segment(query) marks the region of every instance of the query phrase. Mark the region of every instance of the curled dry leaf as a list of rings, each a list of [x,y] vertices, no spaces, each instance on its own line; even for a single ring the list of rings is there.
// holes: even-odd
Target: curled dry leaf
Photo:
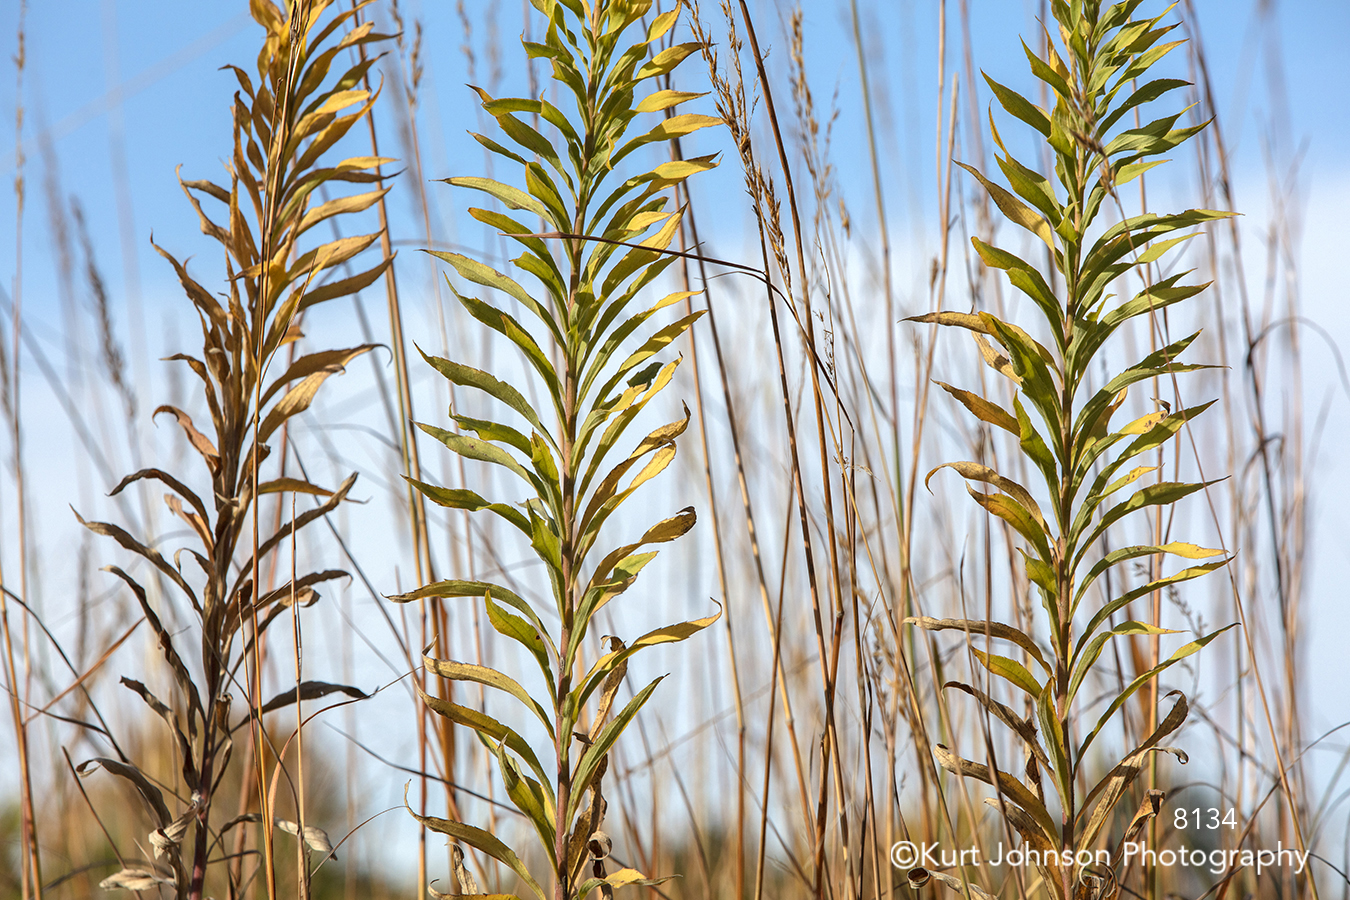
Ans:
[[[1132,842],[1149,819],[1157,816],[1160,812],[1166,796],[1165,791],[1153,789],[1147,792],[1125,832],[1122,845]]]
[[[172,876],[157,869],[147,866],[129,866],[104,879],[98,884],[102,890],[114,890],[119,889],[135,891],[146,891],[153,890],[160,884],[175,885],[175,880]]]
[[[110,773],[130,781],[137,789],[162,825],[169,823],[171,819],[168,809],[164,802],[162,793],[134,765],[106,758],[94,758],[81,763],[75,770],[80,777],[85,777],[101,767]]]
[[[916,867],[907,872],[907,879],[911,888],[917,890],[932,881],[937,881],[963,897],[967,895],[978,900],[996,900],[992,895],[978,887],[953,876],[943,873],[930,871],[922,867]]]
[[[309,850],[324,854],[325,858],[329,857],[337,859],[333,846],[326,831],[316,826],[305,825],[303,830],[304,834],[304,841]],[[278,829],[292,835],[298,835],[301,827],[293,821],[281,819],[274,819],[274,826]]]
[[[478,894],[479,889],[472,874],[465,865],[465,853],[458,843],[452,845],[452,855],[453,873],[462,895],[468,895]]]
[[[608,858],[612,850],[612,840],[605,832],[597,830],[593,832],[588,843],[588,848],[592,859],[597,860],[602,860]]]
[[[150,833],[148,839],[154,850],[156,860],[171,850],[176,851],[186,833],[188,826],[201,808],[205,801],[203,795],[199,792],[194,792],[191,805],[185,812],[172,822],[165,826],[157,828]]]
[[[461,897],[467,900],[519,900],[518,896],[511,894],[481,894],[475,880],[464,864],[465,855],[459,844],[453,843],[451,849],[454,877],[459,885],[459,890],[455,893],[447,893],[437,890],[434,886],[440,879],[431,881],[427,887],[427,893],[431,900],[456,900]]]

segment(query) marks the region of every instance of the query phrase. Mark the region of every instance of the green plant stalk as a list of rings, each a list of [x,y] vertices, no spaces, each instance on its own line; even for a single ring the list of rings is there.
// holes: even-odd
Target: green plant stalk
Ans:
[[[679,228],[682,211],[666,212],[666,189],[715,164],[711,157],[663,167],[615,185],[608,176],[631,151],[717,123],[712,117],[681,114],[625,142],[627,128],[640,114],[661,111],[697,95],[661,90],[636,103],[635,90],[642,81],[667,74],[698,47],[684,43],[647,56],[676,23],[678,8],[652,19],[643,40],[623,46],[622,35],[651,11],[651,0],[620,0],[584,7],[575,0],[533,0],[549,24],[543,43],[524,42],[530,56],[552,59],[555,78],[577,102],[573,117],[544,99],[495,99],[477,87],[484,108],[527,156],[519,155],[485,136],[474,135],[489,150],[524,167],[526,191],[483,178],[450,178],[449,183],[485,192],[511,209],[528,211],[554,230],[539,235],[502,213],[472,208],[470,213],[526,248],[515,267],[535,277],[547,298],[542,302],[514,280],[462,255],[432,251],[467,280],[511,296],[534,317],[526,327],[502,308],[450,289],[473,317],[516,344],[546,392],[553,414],[542,417],[513,385],[459,363],[426,357],[451,383],[484,391],[527,421],[529,436],[515,426],[451,413],[458,431],[419,426],[460,456],[496,464],[513,474],[531,495],[524,504],[491,503],[472,490],[413,483],[430,500],[451,509],[491,511],[519,529],[544,564],[559,621],[556,633],[545,627],[529,602],[505,588],[482,582],[453,580],[433,583],[393,599],[401,602],[447,597],[482,598],[492,627],[529,650],[548,687],[538,700],[507,674],[483,667],[424,656],[426,669],[449,679],[495,687],[523,703],[550,732],[551,769],[515,731],[486,715],[423,692],[424,703],[447,720],[472,728],[495,755],[509,798],[532,823],[548,856],[553,898],[562,900],[620,886],[657,883],[628,868],[606,875],[609,839],[600,830],[606,806],[601,787],[611,748],[657,686],[653,681],[619,711],[612,710],[631,655],[647,646],[684,639],[716,622],[717,616],[655,630],[627,645],[617,638],[588,670],[582,669],[582,649],[597,610],[627,590],[655,553],[634,550],[680,537],[695,524],[692,507],[656,524],[594,565],[586,583],[583,574],[606,521],[633,492],[669,465],[690,415],[650,432],[630,456],[601,477],[603,461],[641,410],[672,379],[677,363],[643,365],[692,325],[696,314],[651,331],[645,320],[688,295],[675,293],[635,316],[625,312],[640,291],[675,260],[661,255]],[[542,900],[546,891],[502,841],[470,825],[413,813],[422,824],[467,843],[508,866]],[[530,113],[553,128],[548,137],[514,113]],[[599,699],[588,732],[575,731]],[[644,342],[626,356],[620,355],[630,337]],[[625,244],[658,226],[642,245]],[[588,857],[592,877],[581,880]],[[614,263],[620,245],[631,248]]]
[[[1120,708],[1141,688],[1152,687],[1164,669],[1197,651],[1227,629],[1205,635],[1139,675],[1115,696],[1093,730],[1075,747],[1076,696],[1107,642],[1117,636],[1170,634],[1155,623],[1113,624],[1112,615],[1132,601],[1227,565],[1226,553],[1180,543],[1120,548],[1081,572],[1090,548],[1111,526],[1135,512],[1166,506],[1208,485],[1160,481],[1138,489],[1123,503],[1107,499],[1158,468],[1140,465],[1120,475],[1126,462],[1162,446],[1210,404],[1173,410],[1167,404],[1114,432],[1110,423],[1132,384],[1205,367],[1176,362],[1195,335],[1157,350],[1079,402],[1093,362],[1116,330],[1131,319],[1148,316],[1200,293],[1207,285],[1181,285],[1182,273],[1145,286],[1134,298],[1110,309],[1106,288],[1126,273],[1153,262],[1186,237],[1153,242],[1175,231],[1222,218],[1227,214],[1198,209],[1167,216],[1146,213],[1089,233],[1105,199],[1205,126],[1175,129],[1176,115],[1118,133],[1114,127],[1124,114],[1185,84],[1161,78],[1137,87],[1137,79],[1178,43],[1159,43],[1170,29],[1157,18],[1131,20],[1142,0],[1126,0],[1106,8],[1091,0],[1052,3],[1067,64],[1047,34],[1044,60],[1024,46],[1034,74],[1057,99],[1050,114],[985,76],[1004,110],[1040,132],[1054,152],[1058,188],[1008,154],[991,119],[993,139],[1006,156],[996,159],[1013,190],[1009,191],[967,165],[1006,217],[1044,242],[1064,286],[1062,298],[1054,295],[1039,271],[1011,253],[971,239],[986,265],[1008,271],[1011,283],[1034,301],[1053,340],[1047,349],[1026,331],[989,314],[933,313],[916,320],[972,330],[986,362],[1017,387],[1014,411],[947,385],[940,385],[980,420],[1013,433],[1029,463],[1041,472],[1051,502],[1049,521],[1028,489],[978,462],[947,463],[969,482],[994,488],[994,494],[968,487],[973,499],[1022,535],[1027,576],[1043,595],[1051,641],[1049,661],[1032,635],[1002,623],[918,618],[909,621],[931,630],[955,629],[1017,644],[1045,673],[1044,682],[1015,661],[973,648],[974,657],[989,671],[1030,696],[1037,714],[1027,720],[973,687],[956,684],[1017,733],[1029,748],[1028,783],[937,748],[939,760],[949,771],[988,782],[999,792],[1007,818],[1029,844],[1071,854],[1094,845],[1132,783],[1165,738],[1182,724],[1188,709],[1184,695],[1137,747],[1083,797],[1077,788],[1088,748]],[[1074,617],[1094,580],[1116,564],[1163,553],[1188,559],[1225,558],[1159,577],[1106,602],[1077,633]],[[1041,866],[1041,875],[1061,900],[1072,898],[1081,881],[1104,883],[1105,876],[1076,862]],[[1041,767],[1052,775],[1062,815],[1054,823],[1039,794]],[[1128,840],[1159,810],[1162,796],[1151,792],[1121,841]],[[1027,398],[1047,430],[1045,438],[1021,404]],[[1123,443],[1114,460],[1107,452]]]

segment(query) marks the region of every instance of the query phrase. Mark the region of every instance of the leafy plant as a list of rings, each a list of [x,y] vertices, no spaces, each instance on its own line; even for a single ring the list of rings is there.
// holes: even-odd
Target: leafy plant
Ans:
[[[1173,410],[1167,404],[1122,426],[1111,425],[1132,387],[1208,367],[1178,360],[1199,333],[1174,340],[1094,387],[1105,350],[1120,327],[1139,318],[1161,333],[1158,313],[1200,293],[1206,284],[1184,284],[1185,271],[1151,281],[1147,268],[1194,235],[1166,236],[1228,215],[1206,210],[1127,216],[1116,193],[1205,126],[1178,126],[1179,111],[1138,127],[1123,127],[1130,112],[1187,84],[1172,78],[1145,79],[1156,62],[1181,43],[1162,40],[1176,26],[1134,16],[1142,0],[1127,0],[1106,7],[1092,0],[1053,0],[1060,45],[1047,33],[1045,59],[1024,46],[1034,74],[1056,99],[1049,113],[995,80],[985,77],[1004,110],[1041,135],[1054,157],[1053,180],[1012,157],[990,116],[997,161],[1011,191],[966,165],[1007,218],[1035,235],[1048,248],[1054,270],[1048,273],[1008,251],[971,238],[980,258],[1031,299],[1043,319],[1048,346],[1017,325],[986,313],[938,312],[913,319],[971,330],[984,361],[1011,384],[1011,409],[991,398],[940,384],[978,420],[1013,434],[1028,465],[1042,479],[1050,509],[1044,510],[1034,491],[977,462],[947,463],[965,479],[974,500],[1020,535],[1026,575],[1041,599],[1050,641],[1048,652],[1032,635],[1004,623],[919,617],[906,620],[931,631],[955,630],[1012,644],[1023,652],[1022,661],[972,648],[976,660],[1027,698],[1027,717],[971,685],[953,682],[1027,745],[1026,779],[964,758],[937,744],[936,757],[944,769],[997,786],[1002,803],[991,800],[1032,850],[1060,855],[1038,868],[1053,897],[1104,896],[1108,874],[1086,869],[1076,852],[1095,847],[1151,753],[1179,752],[1160,743],[1185,721],[1189,703],[1178,691],[1170,711],[1089,790],[1079,788],[1089,749],[1131,696],[1154,683],[1162,672],[1214,640],[1226,628],[1195,639],[1124,684],[1080,741],[1077,724],[1091,706],[1079,694],[1104,649],[1114,637],[1171,634],[1156,623],[1114,620],[1134,602],[1227,565],[1221,552],[1182,542],[1124,546],[1099,555],[1094,549],[1113,527],[1141,511],[1161,509],[1208,486],[1158,479],[1119,499],[1121,492],[1162,469],[1141,458],[1162,448],[1211,403]],[[1090,589],[1114,566],[1164,555],[1203,561],[1107,596],[1101,606],[1084,607]],[[1108,289],[1133,270],[1139,271],[1145,286],[1129,300],[1115,303]],[[1128,841],[1157,810],[1161,795],[1151,791],[1125,831]],[[1047,772],[1061,812],[1057,821],[1046,799],[1041,773]],[[1120,221],[1107,225],[1098,219],[1108,203],[1120,209]]]
[[[92,759],[79,768],[83,775],[100,766],[132,783],[158,823],[148,840],[168,869],[149,863],[123,869],[103,886],[142,890],[168,883],[179,897],[203,897],[208,858],[221,859],[228,830],[260,816],[249,812],[223,825],[211,821],[213,803],[231,758],[233,733],[251,721],[255,725],[253,757],[261,774],[266,754],[260,718],[271,711],[336,691],[362,697],[355,688],[310,681],[297,683],[264,703],[258,666],[262,633],[284,612],[315,603],[317,585],[345,575],[340,569],[307,573],[269,590],[257,589],[264,567],[275,569],[279,549],[300,530],[335,509],[350,492],[355,473],[334,491],[282,473],[264,478],[262,467],[291,420],[308,408],[323,382],[374,345],[295,354],[299,319],[307,309],[371,285],[393,261],[386,258],[358,275],[334,280],[339,268],[372,245],[379,233],[319,242],[305,240],[313,227],[374,205],[388,189],[380,188],[312,204],[314,193],[326,185],[375,183],[381,159],[360,157],[327,164],[325,155],[353,126],[368,116],[376,96],[358,86],[372,59],[343,70],[332,67],[346,49],[379,41],[370,24],[352,25],[363,3],[324,18],[332,0],[292,3],[285,14],[269,0],[253,0],[250,11],[267,33],[257,63],[257,83],[241,68],[230,66],[240,86],[233,103],[234,149],[225,186],[206,180],[180,182],[206,233],[225,249],[227,292],[219,298],[188,274],[185,264],[161,248],[200,318],[203,340],[201,355],[175,354],[198,378],[211,423],[202,431],[187,411],[165,404],[154,412],[173,416],[205,467],[210,493],[193,491],[187,478],[149,467],[122,479],[113,495],[140,481],[158,481],[169,489],[164,502],[194,533],[198,544],[177,550],[170,562],[158,549],[113,523],[84,523],[142,558],[158,581],[185,599],[201,640],[200,657],[192,659],[163,622],[139,580],[115,566],[109,568],[131,588],[172,672],[174,692],[166,703],[137,680],[121,679],[163,719],[176,741],[186,808],[172,809],[162,790],[113,743],[116,758]],[[259,496],[310,494],[323,501],[267,534],[259,518]],[[274,894],[268,796],[261,791],[269,894]],[[248,694],[247,720],[230,716],[233,693]],[[207,213],[202,201],[222,204],[224,225]],[[268,374],[283,347],[290,352],[281,374]],[[230,897],[239,895],[241,878],[237,864],[230,874]],[[240,683],[240,668],[252,659],[247,685]]]
[[[498,99],[475,87],[484,108],[524,155],[482,135],[474,135],[491,152],[523,168],[525,190],[481,177],[450,178],[450,184],[477,190],[546,224],[543,235],[511,215],[473,208],[470,215],[508,235],[524,249],[513,266],[534,278],[538,291],[463,255],[437,252],[462,278],[516,301],[532,317],[522,323],[502,305],[454,292],[471,316],[518,346],[551,409],[536,410],[515,385],[455,361],[425,357],[448,381],[490,396],[518,417],[518,425],[452,413],[456,431],[421,424],[421,429],[464,458],[490,463],[510,473],[528,497],[519,505],[488,500],[472,490],[414,482],[419,492],[443,507],[495,513],[523,535],[545,567],[558,623],[552,630],[530,602],[503,586],[475,581],[440,581],[392,599],[482,597],[490,623],[500,634],[522,645],[539,668],[546,689],[534,694],[502,671],[425,656],[426,669],[449,680],[483,684],[511,697],[538,720],[550,737],[551,762],[517,731],[495,718],[427,693],[423,698],[435,712],[474,731],[494,756],[509,797],[533,825],[550,863],[553,897],[562,900],[621,885],[654,883],[630,868],[606,875],[608,840],[600,830],[605,810],[602,783],[610,750],[658,685],[659,677],[614,711],[629,659],[644,647],[686,639],[711,624],[718,616],[656,629],[627,644],[611,636],[609,650],[585,668],[580,654],[600,609],[628,590],[657,552],[643,548],[675,540],[694,526],[695,512],[689,507],[601,555],[602,528],[638,489],[670,465],[690,414],[650,431],[621,462],[605,463],[642,410],[670,382],[680,361],[656,362],[652,359],[694,323],[697,312],[656,328],[653,317],[694,292],[676,292],[633,314],[638,297],[675,259],[663,253],[680,225],[682,210],[669,210],[666,190],[715,165],[712,157],[670,162],[625,180],[616,170],[634,151],[720,122],[706,115],[667,115],[635,137],[628,132],[642,114],[663,112],[700,95],[666,89],[637,100],[636,91],[674,70],[698,44],[655,45],[675,28],[680,7],[654,17],[638,40],[624,38],[651,12],[651,0],[531,0],[548,21],[543,42],[523,44],[529,58],[548,60],[561,90],[576,101],[574,113],[542,99]],[[546,891],[510,847],[484,830],[463,823],[418,816],[423,825],[464,842],[507,865],[541,899]]]

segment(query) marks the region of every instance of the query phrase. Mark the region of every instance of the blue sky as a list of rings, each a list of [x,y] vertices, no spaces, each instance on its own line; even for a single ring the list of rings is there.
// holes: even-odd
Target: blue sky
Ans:
[[[139,277],[156,284],[157,265],[146,240],[151,232],[180,233],[193,221],[173,178],[176,166],[183,165],[186,178],[214,175],[229,138],[227,107],[234,80],[218,66],[252,58],[255,29],[241,3],[209,0],[170,4],[140,0],[41,1],[28,4],[24,136],[29,192],[25,247],[30,309],[43,318],[53,279],[43,201],[44,155],[35,135],[51,132],[63,190],[78,197],[85,209],[105,275],[113,285],[126,282],[120,227],[129,223]],[[1206,46],[1236,172],[1264,177],[1263,141],[1269,141],[1279,160],[1306,146],[1304,179],[1335,179],[1350,171],[1350,116],[1331,88],[1345,78],[1350,5],[1334,2],[1201,2],[1195,3],[1199,32]],[[880,138],[886,153],[889,217],[899,230],[928,215],[933,199],[933,128],[936,86],[937,2],[861,2],[866,42],[884,77],[875,77]],[[443,177],[460,169],[451,160],[482,158],[459,124],[476,112],[463,85],[469,78],[463,24],[449,4],[404,1],[405,18],[426,20],[425,75],[421,125],[428,177]],[[827,105],[838,90],[837,159],[844,191],[866,199],[869,187],[862,149],[857,73],[846,2],[815,0],[806,4],[807,52],[818,104]],[[976,66],[1014,85],[1027,76],[1014,34],[1033,35],[1036,0],[971,0],[971,42]],[[493,17],[504,45],[521,31],[519,3],[489,4],[467,3],[480,83],[488,80],[487,24]],[[14,171],[14,68],[10,64],[0,94],[0,169],[11,179]],[[947,65],[964,80],[959,1],[948,2]],[[775,14],[786,4],[760,3],[765,44],[785,50],[784,31]],[[10,2],[0,26],[0,45],[7,60],[14,54],[17,3]],[[0,221],[14,223],[13,193],[0,195]],[[14,271],[14,242],[0,242],[0,267]],[[1273,63],[1283,74],[1283,91],[1274,94],[1265,75]],[[504,65],[506,85],[519,84],[513,64]],[[978,102],[983,109],[990,97],[981,83]],[[785,51],[771,60],[782,66]]]

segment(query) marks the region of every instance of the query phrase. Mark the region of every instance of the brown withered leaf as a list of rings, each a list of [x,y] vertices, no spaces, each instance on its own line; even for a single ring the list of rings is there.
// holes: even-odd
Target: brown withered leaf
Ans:
[[[298,695],[300,701],[318,699],[334,693],[341,693],[359,700],[367,699],[370,695],[353,686],[329,683],[320,681],[304,681],[296,688],[292,688],[272,698],[260,708],[259,714],[265,714],[295,703]]]
[[[135,891],[152,891],[160,884],[173,885],[177,882],[171,875],[149,866],[129,866],[104,879],[98,884],[102,890],[114,890],[119,889]]]

